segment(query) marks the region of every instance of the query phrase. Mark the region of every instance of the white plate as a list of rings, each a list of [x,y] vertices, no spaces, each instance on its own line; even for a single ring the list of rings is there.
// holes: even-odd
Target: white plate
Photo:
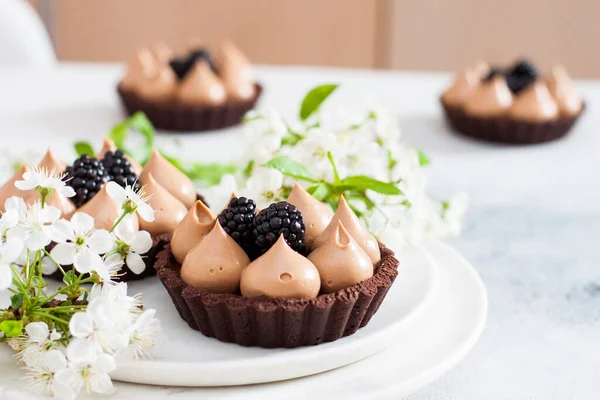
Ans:
[[[143,292],[146,306],[157,309],[168,339],[153,351],[154,360],[119,360],[119,369],[112,374],[114,379],[129,382],[176,386],[227,386],[270,382],[306,376],[337,368],[360,360],[382,350],[393,343],[397,332],[404,323],[424,309],[432,297],[436,286],[435,265],[425,252],[416,247],[408,247],[403,250],[400,258],[399,276],[391,288],[380,308],[368,325],[353,335],[333,342],[320,345],[293,349],[265,349],[253,347],[244,347],[208,338],[190,328],[179,316],[162,284],[155,279],[131,284],[131,293]]]
[[[459,254],[448,246],[438,241],[430,241],[423,246],[438,266],[438,287],[429,305],[421,312],[403,323],[395,337],[395,345],[373,356],[351,365],[324,373],[304,378],[266,384],[217,388],[190,388],[183,390],[121,383],[117,383],[118,398],[157,400],[168,396],[176,400],[209,399],[289,399],[353,397],[378,398],[401,398],[421,388],[443,374],[461,360],[476,342],[482,331],[487,315],[487,296],[483,284],[472,266]],[[23,385],[18,379],[21,373],[7,356],[11,353],[4,346],[0,346],[0,399],[4,395],[7,400],[31,398],[18,389]],[[171,372],[165,369],[165,375]]]

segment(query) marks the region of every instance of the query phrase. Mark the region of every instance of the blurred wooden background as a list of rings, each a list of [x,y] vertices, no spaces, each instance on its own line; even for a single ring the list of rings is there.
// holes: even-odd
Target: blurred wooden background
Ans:
[[[191,38],[199,38],[211,46],[223,38],[233,38],[255,63],[276,64],[300,64],[376,68],[455,70],[480,59],[506,64],[517,56],[526,55],[543,68],[560,61],[577,77],[600,77],[600,55],[596,50],[595,41],[600,35],[600,25],[595,20],[600,10],[600,3],[596,0],[421,0],[126,0],[29,0],[40,12],[49,29],[59,57],[64,60],[111,61],[128,59],[138,46],[162,40],[176,49],[183,49]]]

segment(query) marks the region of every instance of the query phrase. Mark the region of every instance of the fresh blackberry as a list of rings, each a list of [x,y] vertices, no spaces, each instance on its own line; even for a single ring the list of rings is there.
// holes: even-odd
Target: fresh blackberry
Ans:
[[[526,60],[522,59],[522,60],[517,61],[510,71],[507,74],[507,83],[511,91],[516,94],[520,93],[521,91],[525,89],[538,79],[539,75],[537,69],[531,63]]]
[[[306,251],[305,232],[305,226],[302,214],[296,207],[284,201],[271,204],[271,205],[262,211],[255,217],[253,233],[254,239],[254,245],[259,255],[265,253],[279,238],[282,233],[286,241],[291,248],[297,252],[304,255]]]
[[[107,178],[107,175],[104,167],[100,161],[88,155],[83,155],[75,161],[72,166],[67,167],[66,172],[68,180],[66,184],[73,188],[76,194],[71,199],[76,207],[80,207],[93,198],[98,191],[102,188]]]
[[[256,203],[252,200],[245,197],[232,198],[229,203],[228,207],[223,210],[218,216],[219,223],[222,227],[246,252],[250,257],[253,253],[253,237],[252,232],[254,221],[256,214]]]
[[[141,188],[141,184],[139,183],[138,178],[134,169],[130,162],[122,151],[118,150],[112,152],[107,152],[101,162],[105,169],[108,181],[113,181],[115,182],[124,188],[128,185],[132,187],[136,192]]]
[[[206,60],[213,71],[216,73],[217,71],[211,55],[206,49],[202,48],[192,50],[187,57],[172,59],[169,64],[177,76],[179,80],[183,80],[192,67],[193,67],[198,60]]]

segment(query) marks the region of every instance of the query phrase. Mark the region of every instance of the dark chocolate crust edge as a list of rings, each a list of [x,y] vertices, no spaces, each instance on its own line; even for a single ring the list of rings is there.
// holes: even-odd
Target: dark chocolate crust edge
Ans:
[[[376,266],[372,277],[353,286],[331,294],[323,294],[313,299],[277,299],[262,297],[250,298],[235,294],[217,294],[198,290],[188,286],[180,277],[180,265],[174,258],[168,243],[158,256],[155,266],[159,278],[169,294],[181,318],[186,321],[191,328],[199,331],[206,336],[215,338],[221,341],[234,343],[244,346],[257,346],[267,348],[290,348],[313,345],[334,341],[354,333],[360,328],[366,326],[381,304],[398,274],[398,261],[391,250],[380,243],[381,260]]]
[[[465,136],[484,141],[511,144],[537,144],[556,140],[566,135],[571,129],[585,108],[585,105],[576,116],[562,115],[554,120],[542,122],[532,122],[516,120],[506,116],[485,118],[468,115],[459,107],[449,105],[440,99],[447,120],[453,130]]]
[[[183,105],[174,101],[162,102],[149,101],[142,98],[132,91],[125,89],[120,85],[116,88],[127,115],[131,115],[139,111],[143,111],[157,129],[190,133],[195,132],[220,129],[239,124],[246,113],[253,109],[263,90],[261,85],[255,83],[255,95],[247,100],[227,100],[223,105]]]

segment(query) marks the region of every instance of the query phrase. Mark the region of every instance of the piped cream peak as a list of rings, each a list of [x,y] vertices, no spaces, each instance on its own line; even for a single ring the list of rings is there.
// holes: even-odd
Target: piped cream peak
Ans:
[[[199,60],[192,68],[181,83],[178,92],[178,97],[181,102],[189,104],[209,104],[216,105],[224,103],[226,99],[226,93],[225,88],[220,80],[211,69],[206,60]]]
[[[239,245],[223,230],[217,220],[212,229],[186,256],[181,269],[181,278],[189,285],[195,288],[215,293],[235,293],[239,289],[242,272],[250,262],[249,258]]]
[[[263,296],[278,298],[282,297],[308,299],[316,297],[319,292],[321,283],[318,271],[314,264],[305,257],[291,249],[281,234],[277,242],[264,254],[249,265],[243,272],[241,282],[241,291],[244,296],[252,297]]]
[[[367,230],[352,210],[342,195],[337,209],[331,221],[324,231],[313,241],[312,249],[313,251],[324,245],[330,236],[334,234],[340,220],[346,229],[359,245],[367,254],[371,260],[375,265],[381,258],[378,242]]]
[[[308,248],[310,248],[315,238],[319,236],[326,228],[333,216],[333,211],[325,204],[316,199],[297,183],[295,183],[287,200],[291,204],[297,207],[303,215],[304,222],[306,227],[305,240]]]
[[[174,196],[155,179],[152,173],[148,172],[143,180],[145,193],[149,196],[148,204],[155,210],[155,219],[152,223],[140,219],[140,227],[144,230],[148,231],[152,236],[156,236],[167,233],[173,233],[179,224],[185,217],[188,210],[185,205]]]
[[[162,156],[158,150],[154,149],[140,176],[140,181],[144,184],[148,184],[150,174],[157,182],[172,195],[185,205],[186,209],[191,208],[196,201],[197,197],[196,191],[193,183],[189,178]]]
[[[369,257],[352,236],[344,227],[343,223],[339,221],[334,232],[323,245],[311,253],[308,258],[318,269],[321,279],[321,290],[326,293],[332,293],[354,285],[372,276],[374,270],[373,265]]]
[[[90,200],[76,211],[86,213],[94,218],[95,226],[98,229],[110,230],[113,226],[116,220],[120,217],[121,213],[120,207],[108,193],[107,190],[107,185],[104,185],[102,189]],[[136,232],[139,228],[139,223],[137,217],[135,218],[130,218],[128,223],[132,224],[131,228]]]
[[[511,117],[521,120],[532,121],[543,121],[555,119],[559,116],[559,109],[557,104],[552,97],[546,84],[542,81],[538,80],[525,89],[515,100],[510,111]]]
[[[54,154],[49,147],[45,155],[38,165],[45,168],[46,170],[51,171],[53,170],[61,174],[66,168],[66,164],[59,160]]]
[[[230,41],[226,41],[222,43],[220,51],[220,73],[228,95],[235,99],[248,99],[255,95],[255,87],[251,77],[251,64],[242,52]]]
[[[213,228],[216,220],[215,216],[212,212],[202,201],[198,200],[179,224],[175,230],[171,242],[171,249],[177,261],[182,264],[185,258],[192,248],[198,244]]]

